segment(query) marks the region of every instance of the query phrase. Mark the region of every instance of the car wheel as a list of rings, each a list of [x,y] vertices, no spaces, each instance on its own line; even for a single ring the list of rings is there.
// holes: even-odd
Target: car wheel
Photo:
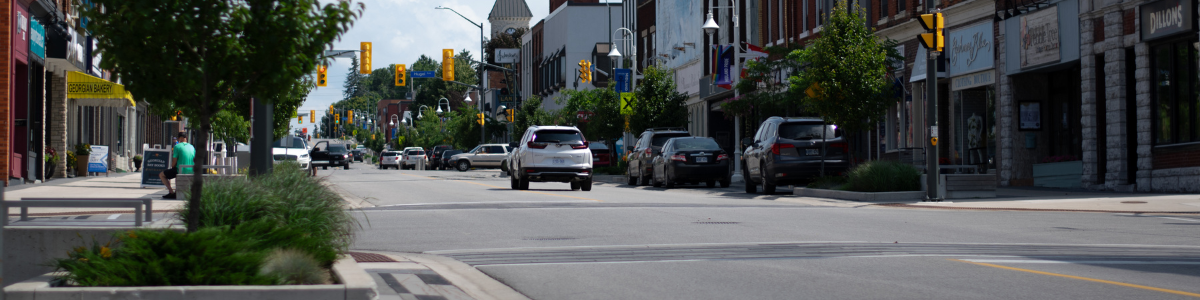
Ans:
[[[510,175],[510,188],[514,190],[519,190],[519,180],[514,176]]]
[[[528,190],[529,188],[529,180],[523,177],[518,179],[519,190]]]
[[[579,190],[580,188],[580,183],[578,182],[570,182],[570,186],[572,190]]]
[[[643,172],[639,172],[642,176],[638,177],[640,181],[640,185],[651,185],[653,180],[653,173],[649,174],[648,175]]]
[[[657,179],[654,175],[653,169],[650,173],[649,180],[649,184],[654,187],[662,187],[662,182],[657,181]],[[644,177],[642,178],[646,177],[648,176],[642,176]]]
[[[721,180],[720,181],[720,185],[722,188],[726,188],[730,186],[731,184],[731,179],[727,177]]]
[[[348,164],[347,164],[343,166],[344,170],[349,170],[350,168],[349,162]]]
[[[762,181],[763,190],[763,194],[769,195],[776,193],[776,184],[772,178],[773,174],[768,173],[764,173]]]
[[[457,164],[457,170],[461,172],[465,172],[469,170],[470,168],[470,162],[466,160],[460,160]]]
[[[711,180],[705,182],[707,188],[711,188],[715,187],[716,183],[715,181]]]
[[[676,184],[674,179],[670,177],[670,173],[665,170],[664,171],[664,186],[669,189],[671,188],[675,188]]]
[[[627,183],[628,185],[637,186],[638,184],[638,178],[631,175],[627,175]]]
[[[580,189],[583,191],[591,191],[592,189],[592,184],[593,182],[591,178],[588,178],[587,180],[580,183]]]
[[[747,170],[743,169],[743,175],[745,186],[745,192],[751,194],[757,193],[757,188],[756,184],[752,181]]]

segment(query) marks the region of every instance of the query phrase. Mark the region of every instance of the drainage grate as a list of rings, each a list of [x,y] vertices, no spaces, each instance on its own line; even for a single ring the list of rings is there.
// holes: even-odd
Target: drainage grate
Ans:
[[[531,237],[529,238],[524,238],[521,240],[542,241],[551,241],[570,240],[574,240],[579,238],[569,237]]]
[[[346,252],[354,258],[356,262],[362,263],[371,262],[396,262],[396,261],[384,255],[372,253],[352,252]]]
[[[692,222],[695,224],[700,224],[719,225],[739,224],[742,222],[721,222],[707,221],[704,221],[700,222]]]

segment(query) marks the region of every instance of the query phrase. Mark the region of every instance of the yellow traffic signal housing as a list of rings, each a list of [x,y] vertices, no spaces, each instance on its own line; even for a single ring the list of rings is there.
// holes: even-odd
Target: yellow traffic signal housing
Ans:
[[[310,123],[315,123],[315,110],[310,110]]]
[[[334,114],[335,124],[340,124],[340,114]]]
[[[322,65],[317,67],[317,86],[319,87],[323,87],[327,86],[327,67]]]
[[[514,122],[514,117],[515,109],[506,109],[506,117],[508,122]]]
[[[481,126],[485,124],[485,114],[481,113],[477,114],[478,118],[478,122]]]
[[[944,21],[944,16],[940,13],[935,13],[931,14],[922,14],[919,18],[922,27],[932,32],[921,34],[920,36],[920,40],[923,46],[932,51],[939,52],[943,51],[944,45],[945,44],[943,35]]]
[[[347,116],[348,114],[347,120],[348,118],[348,124],[353,124],[354,122],[354,115],[352,110],[347,110]]]
[[[298,120],[298,124],[303,124],[303,118],[302,116],[298,116],[297,118]]]
[[[578,64],[579,68],[579,72],[578,77],[580,82],[586,83],[588,81],[586,68],[587,64],[586,60],[581,60]]]
[[[444,81],[454,81],[455,79],[454,68],[455,70],[454,59],[454,49],[443,49],[442,72],[442,76]]]
[[[406,64],[398,64],[395,68],[395,86],[406,86]]]
[[[360,59],[359,70],[360,74],[370,74],[372,69],[372,42],[361,42],[360,45]]]

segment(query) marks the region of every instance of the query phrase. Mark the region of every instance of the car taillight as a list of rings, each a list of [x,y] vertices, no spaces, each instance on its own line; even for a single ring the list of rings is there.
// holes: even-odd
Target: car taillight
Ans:
[[[686,162],[686,158],[685,156],[680,154],[678,154],[670,156],[670,159],[673,161],[677,161]]]
[[[587,141],[583,141],[582,145],[572,145],[572,149],[586,149],[589,147]]]
[[[717,156],[717,161],[728,160],[729,158],[730,157],[726,154],[721,154]]]
[[[795,146],[791,144],[780,144],[776,143],[778,144],[773,144],[771,148],[772,149],[772,153],[778,155],[780,154],[782,149],[795,148]]]
[[[539,149],[543,149],[547,147],[548,145],[548,143],[536,143],[532,141],[531,141],[527,143],[527,146],[530,148]]]
[[[652,155],[652,149],[650,148],[646,148],[645,153],[647,155]]]
[[[848,147],[848,143],[835,143],[829,144],[829,147],[836,148],[840,149],[842,152],[840,153],[847,153],[849,152]]]

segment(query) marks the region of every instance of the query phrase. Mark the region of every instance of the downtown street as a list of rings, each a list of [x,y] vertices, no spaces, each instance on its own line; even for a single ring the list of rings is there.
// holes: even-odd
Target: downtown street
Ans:
[[[603,182],[589,192],[573,191],[564,183],[533,183],[526,192],[508,189],[508,178],[498,170],[446,171],[409,171],[379,170],[360,164],[349,170],[320,170],[320,174],[346,198],[370,203],[354,213],[362,224],[352,250],[433,255],[465,263],[532,299],[1116,299],[1182,299],[1200,296],[1200,219],[1195,215],[956,210],[889,208],[869,203],[793,196],[787,188],[774,195],[746,195],[736,186],[715,189],[693,186],[670,190]]]

